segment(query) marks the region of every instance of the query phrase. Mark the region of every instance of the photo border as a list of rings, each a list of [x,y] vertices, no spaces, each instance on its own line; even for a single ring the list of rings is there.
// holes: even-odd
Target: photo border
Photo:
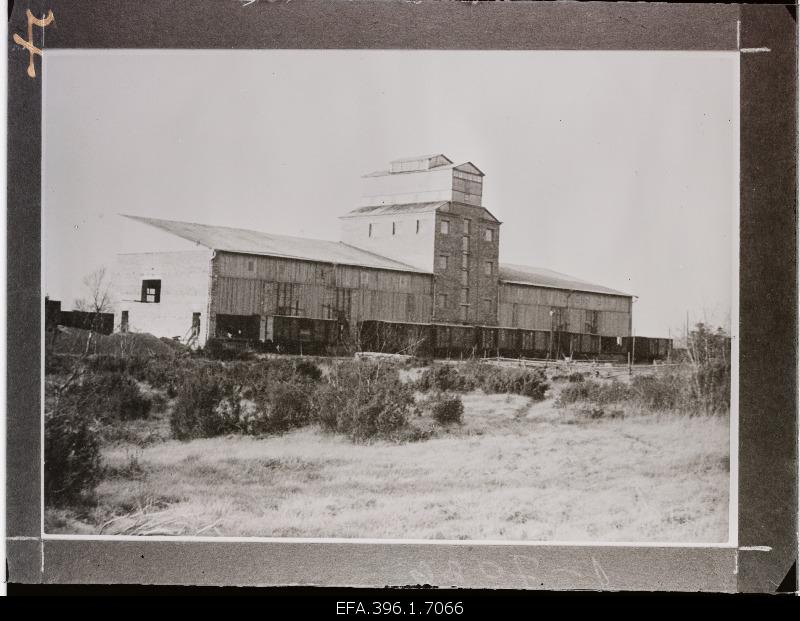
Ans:
[[[222,585],[309,585],[340,586],[427,585],[490,588],[727,591],[775,591],[797,555],[797,470],[796,101],[796,22],[787,5],[709,5],[572,3],[406,2],[402,0],[294,0],[290,2],[218,3],[106,0],[78,5],[64,0],[17,2],[9,25],[8,100],[7,463],[7,555],[10,581],[24,583],[128,583]],[[740,356],[738,516],[738,546],[618,544],[417,543],[241,541],[95,538],[66,539],[41,536],[41,343],[29,336],[41,330],[41,58],[34,58],[37,78],[28,77],[29,52],[11,38],[27,31],[26,9],[39,17],[52,10],[56,21],[45,28],[34,27],[34,45],[46,49],[303,49],[715,50],[740,52]]]

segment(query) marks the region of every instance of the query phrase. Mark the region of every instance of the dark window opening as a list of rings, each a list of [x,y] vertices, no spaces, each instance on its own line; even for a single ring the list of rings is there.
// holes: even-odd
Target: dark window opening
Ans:
[[[141,302],[146,303],[160,303],[161,283],[161,279],[157,280],[142,280],[141,297]]]
[[[248,272],[249,271],[254,271],[254,261],[252,260],[248,260],[247,265]]]
[[[368,226],[368,236],[371,237],[372,237],[373,229],[373,225],[370,223]]]
[[[201,313],[196,312],[192,314],[191,335],[193,337],[199,336],[200,330],[200,319]]]
[[[121,311],[120,332],[127,333],[129,329],[129,311]]]
[[[416,220],[416,233],[418,234],[420,230],[420,220]]]

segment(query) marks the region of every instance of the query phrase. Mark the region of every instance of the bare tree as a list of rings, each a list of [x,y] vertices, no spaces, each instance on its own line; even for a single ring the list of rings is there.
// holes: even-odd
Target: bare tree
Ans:
[[[74,303],[74,308],[79,311],[98,313],[111,312],[113,307],[110,284],[110,278],[108,277],[106,267],[102,267],[85,276],[82,281],[84,286],[86,295],[84,298],[76,299]]]

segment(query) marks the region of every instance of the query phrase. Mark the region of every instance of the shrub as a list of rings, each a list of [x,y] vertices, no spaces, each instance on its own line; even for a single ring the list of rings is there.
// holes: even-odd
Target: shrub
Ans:
[[[427,392],[432,390],[439,391],[466,391],[473,390],[477,387],[473,381],[465,375],[461,373],[454,365],[444,364],[439,365],[434,365],[425,369],[417,381],[416,388],[422,392]]]
[[[567,376],[568,381],[571,382],[583,382],[585,378],[583,374],[579,372],[573,372]]]
[[[45,375],[63,375],[71,373],[76,363],[75,357],[70,355],[48,353],[45,357]]]
[[[555,404],[561,407],[569,404],[582,401],[588,401],[600,405],[604,405],[633,399],[634,392],[626,385],[615,379],[609,384],[592,380],[570,383],[564,386]]]
[[[543,399],[548,386],[544,371],[522,368],[510,368],[494,367],[490,365],[480,365],[487,368],[481,370],[483,374],[480,385],[486,393],[509,393],[522,395],[537,400]]]
[[[366,361],[340,363],[332,369],[325,383],[316,389],[312,407],[315,420],[327,430],[345,434],[355,441],[363,441],[374,438],[399,439],[399,433],[408,425],[408,414],[414,403],[412,386],[402,383],[396,368]]]
[[[101,421],[108,422],[114,420],[129,420],[147,417],[152,405],[151,399],[143,394],[135,380],[121,372],[94,373],[85,371],[82,376],[72,385],[65,389],[62,399],[72,402],[79,402],[82,409],[89,415]]]
[[[56,408],[45,412],[44,447],[44,490],[46,503],[56,505],[73,502],[92,492],[102,473],[98,424],[89,409],[82,407],[81,399],[74,397],[58,401]]]
[[[282,384],[276,383],[266,395],[262,395],[257,402],[261,415],[261,422],[258,433],[266,433],[281,432],[308,424],[311,418],[311,398],[309,392],[297,384]]]
[[[443,392],[463,392],[480,388],[489,393],[510,393],[523,395],[535,399],[543,399],[548,386],[544,371],[538,369],[518,368],[508,368],[479,363],[468,363],[459,368],[453,365],[436,365],[425,370],[417,381],[415,387],[423,393],[433,390]]]
[[[234,418],[238,420],[238,413],[233,406],[234,401],[228,398],[226,406],[219,407],[224,398],[230,396],[230,386],[226,386],[220,376],[205,370],[194,376],[187,377],[178,390],[175,405],[170,417],[170,426],[175,438],[182,440],[226,434],[231,428],[231,422]]]
[[[463,419],[464,407],[461,398],[457,396],[451,397],[444,396],[434,402],[432,410],[433,418],[439,423],[444,425],[454,423],[462,423]]]

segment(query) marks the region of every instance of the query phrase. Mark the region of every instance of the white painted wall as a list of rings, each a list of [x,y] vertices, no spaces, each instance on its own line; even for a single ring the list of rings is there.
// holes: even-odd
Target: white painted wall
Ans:
[[[122,311],[128,311],[129,331],[150,333],[158,337],[187,337],[191,327],[192,313],[199,312],[201,321],[198,345],[204,345],[207,335],[208,296],[210,280],[210,262],[213,251],[205,250],[124,254],[118,255],[112,278],[115,302],[115,331],[120,329]],[[142,280],[161,279],[161,294],[159,303],[141,303],[141,292]]]
[[[366,215],[362,216],[341,218],[341,241],[357,247],[401,262],[427,272],[433,272],[435,227],[435,212],[415,214],[392,214],[373,216]],[[418,219],[420,223],[419,233],[415,225]],[[395,235],[392,234],[392,223],[395,223]],[[369,224],[372,224],[372,236],[369,235]]]

